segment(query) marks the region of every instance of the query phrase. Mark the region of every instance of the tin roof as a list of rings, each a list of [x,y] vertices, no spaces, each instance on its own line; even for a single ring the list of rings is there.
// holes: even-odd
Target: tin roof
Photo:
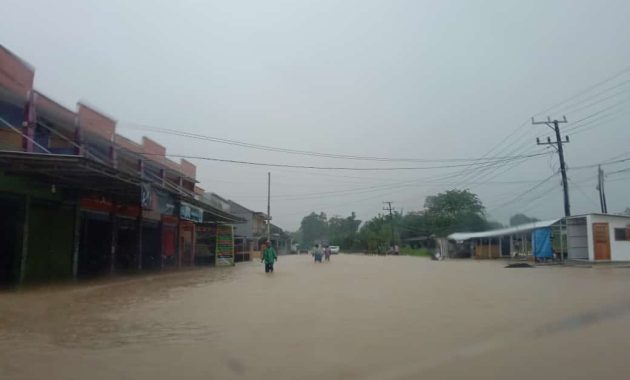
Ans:
[[[540,228],[550,227],[560,221],[562,219],[555,219],[551,220],[534,222],[512,227],[500,229],[486,231],[466,233],[453,233],[447,237],[451,240],[462,241],[479,238],[496,237],[515,234],[518,233],[525,232]]]

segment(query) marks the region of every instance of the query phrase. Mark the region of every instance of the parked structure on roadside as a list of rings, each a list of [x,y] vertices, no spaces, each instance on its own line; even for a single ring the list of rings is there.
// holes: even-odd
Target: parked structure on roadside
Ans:
[[[553,258],[554,251],[558,255],[566,253],[566,245],[562,247],[560,223],[561,219],[556,219],[545,221],[540,221],[507,228],[486,231],[466,233],[454,233],[448,236],[448,240],[453,243],[449,245],[447,257],[474,257],[478,259],[523,256],[533,255],[538,258]],[[551,241],[558,241],[557,247],[552,247]]]
[[[447,257],[473,257],[479,259],[521,257],[532,256],[538,260],[557,259],[579,260],[595,262],[618,261],[630,261],[630,216],[592,213],[558,219],[529,223],[513,227],[494,230],[470,233],[455,233],[448,236]]]
[[[568,258],[574,260],[601,261],[630,261],[630,216],[621,215],[592,213],[590,214],[567,217],[566,222],[568,245]]]

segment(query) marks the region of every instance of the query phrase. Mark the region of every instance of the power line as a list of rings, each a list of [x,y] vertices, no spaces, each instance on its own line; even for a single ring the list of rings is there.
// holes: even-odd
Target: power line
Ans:
[[[488,211],[492,211],[501,208],[510,204],[522,198],[546,183],[557,175],[558,173],[556,172],[549,176],[515,197],[506,202],[503,203],[488,210]]]
[[[454,158],[436,159],[410,158],[399,158],[385,157],[363,156],[350,155],[301,150],[256,144],[230,139],[222,138],[187,132],[166,128],[153,127],[141,124],[126,122],[136,127],[128,126],[122,128],[124,128],[144,130],[200,140],[208,141],[247,148],[273,152],[329,158],[340,159],[370,161],[375,161],[390,162],[394,161],[403,162],[457,162],[480,161],[490,161],[509,157]]]
[[[562,110],[564,114],[565,113],[570,113],[579,111],[590,108],[595,105],[603,103],[620,95],[622,95],[628,92],[628,89],[623,90],[614,94],[597,100],[597,101],[590,103],[586,105],[575,108],[570,107]],[[623,85],[630,83],[630,80],[627,80],[616,86]],[[586,101],[592,100],[590,99],[585,99],[585,100],[577,103],[574,105],[578,105]],[[593,97],[597,97],[597,95]]]
[[[204,156],[169,154],[164,155],[158,154],[152,154],[156,156],[164,156],[177,158],[194,159],[226,163],[259,166],[270,167],[293,168],[319,170],[333,170],[356,171],[383,171],[406,170],[426,170],[465,167],[472,167],[480,165],[488,164],[488,162],[460,164],[416,167],[365,167],[361,168],[353,167],[333,167],[319,166],[299,165],[257,162],[217,158]],[[539,156],[545,153],[536,153],[497,160],[496,162],[501,162]],[[152,155],[147,153],[143,153],[143,155]]]
[[[578,98],[583,95],[600,86],[604,84],[620,77],[629,72],[630,72],[630,65],[620,71],[605,79],[592,85],[572,96],[560,102],[555,104],[548,108],[533,115],[534,116],[539,116],[548,113],[552,110],[573,100]]]
[[[585,121],[608,111],[626,103],[630,102],[630,99],[626,99],[626,100],[619,102],[605,108],[599,110],[589,115],[578,120],[572,124],[572,126],[566,129],[565,132],[568,132],[577,128],[581,122]]]

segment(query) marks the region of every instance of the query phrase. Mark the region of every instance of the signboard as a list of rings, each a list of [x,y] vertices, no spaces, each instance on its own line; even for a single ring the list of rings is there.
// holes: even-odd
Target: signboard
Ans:
[[[150,183],[142,183],[141,186],[141,208],[149,210],[153,210],[155,207],[153,200],[153,194]]]
[[[183,219],[188,220],[199,223],[203,222],[203,210],[200,208],[181,201],[180,206],[180,218]]]
[[[157,196],[157,209],[161,215],[175,215],[175,203],[172,196],[165,192],[159,191],[155,191],[155,195]]]
[[[217,226],[216,231],[216,241],[215,266],[234,266],[234,245],[233,230],[231,226]]]

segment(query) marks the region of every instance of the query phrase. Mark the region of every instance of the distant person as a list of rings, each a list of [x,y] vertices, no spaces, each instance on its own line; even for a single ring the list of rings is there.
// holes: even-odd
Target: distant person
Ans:
[[[321,264],[322,260],[323,252],[319,244],[316,244],[315,247],[313,254],[314,256],[314,262],[320,262]]]
[[[275,249],[271,246],[270,241],[269,243],[268,241],[264,243],[264,248],[262,257],[261,262],[265,262],[265,272],[268,273],[272,273],[274,270],[274,262],[277,261],[277,257]]]
[[[394,244],[394,253],[395,255],[399,255],[400,251],[400,247],[396,244],[395,246]]]
[[[326,246],[325,250],[324,248],[324,253],[325,261],[330,261],[331,253],[332,253],[330,247],[331,246]]]

